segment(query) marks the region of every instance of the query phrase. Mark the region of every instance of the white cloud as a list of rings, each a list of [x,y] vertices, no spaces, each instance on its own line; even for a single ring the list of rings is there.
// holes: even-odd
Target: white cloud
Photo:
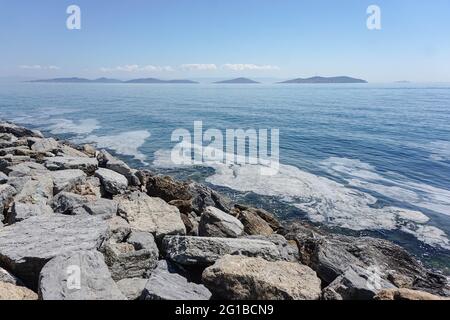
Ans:
[[[216,70],[218,69],[216,65],[217,64],[183,64],[179,67],[184,71],[207,71]]]
[[[52,65],[48,66],[38,65],[20,65],[19,67],[20,69],[33,70],[60,70],[60,67],[59,67]]]
[[[175,70],[170,66],[164,66],[146,65],[142,66],[135,64],[130,64],[128,65],[119,66],[113,67],[106,67],[100,68],[100,71],[105,72],[115,72],[113,71],[126,72],[132,73],[141,72],[148,72],[165,71],[170,72]]]
[[[266,65],[246,64],[225,64],[222,66],[224,70],[225,69],[235,71],[255,70],[258,71],[278,70],[281,69],[277,66],[271,65]]]

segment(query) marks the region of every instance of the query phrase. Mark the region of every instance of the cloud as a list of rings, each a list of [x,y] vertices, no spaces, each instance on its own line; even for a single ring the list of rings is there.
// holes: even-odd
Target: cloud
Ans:
[[[216,70],[218,69],[216,65],[217,64],[183,64],[179,67],[184,71],[207,71]]]
[[[59,70],[62,68],[52,65],[48,66],[38,65],[20,65],[19,67],[20,69],[33,70]]]
[[[102,72],[115,72],[113,71],[126,72],[132,73],[141,72],[156,72],[165,71],[170,72],[175,70],[170,66],[164,66],[146,65],[142,66],[135,64],[130,64],[128,65],[119,66],[113,67],[106,67],[100,68],[101,73]]]
[[[281,69],[277,66],[271,65],[266,65],[246,64],[225,64],[221,67],[224,69],[235,71],[243,71],[250,70],[261,71],[276,70]]]

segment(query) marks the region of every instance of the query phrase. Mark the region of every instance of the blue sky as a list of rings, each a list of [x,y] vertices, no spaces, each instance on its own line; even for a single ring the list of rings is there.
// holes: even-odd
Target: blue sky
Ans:
[[[183,78],[249,76],[256,77],[291,78],[295,77],[347,75],[364,78],[372,82],[387,82],[399,80],[450,82],[450,0],[410,0],[205,0],[74,0],[70,1],[60,0],[0,0],[0,76],[49,77],[68,76],[133,78],[140,77]],[[66,8],[74,3],[81,8],[82,30],[67,30],[66,25]],[[381,7],[382,30],[368,30],[366,9],[371,3]]]

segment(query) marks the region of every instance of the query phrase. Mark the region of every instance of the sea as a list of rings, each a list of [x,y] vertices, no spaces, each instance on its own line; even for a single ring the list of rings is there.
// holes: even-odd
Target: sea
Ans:
[[[405,83],[383,84],[207,84],[77,84],[12,82],[2,81],[0,85],[0,118],[41,130],[46,134],[77,143],[91,143],[109,150],[134,167],[152,170],[182,179],[202,182],[239,202],[267,209],[289,223],[296,220],[308,221],[330,232],[389,239],[402,246],[427,265],[450,275],[450,84],[419,84]],[[225,134],[227,129],[279,130],[279,168],[274,175],[260,175],[260,164],[231,162],[179,164],[170,161],[171,150],[180,142],[172,137],[180,129],[194,134],[194,123],[202,121],[203,130],[216,129]]]

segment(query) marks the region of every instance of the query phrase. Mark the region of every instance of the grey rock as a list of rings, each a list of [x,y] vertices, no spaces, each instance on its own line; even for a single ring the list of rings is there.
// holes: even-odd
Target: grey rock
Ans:
[[[103,249],[106,263],[108,266],[114,280],[118,281],[122,279],[129,278],[144,277],[148,275],[150,270],[156,267],[159,255],[159,252],[153,237],[151,233],[133,231],[125,243],[118,243],[110,242],[105,245]]]
[[[35,162],[26,161],[18,164],[14,165],[11,166],[6,169],[9,176],[12,177],[33,176],[37,176],[48,173],[48,171],[44,166],[40,164]]]
[[[69,215],[75,215],[76,213],[80,213],[80,211],[75,210],[81,208],[89,201],[85,197],[72,193],[66,192],[62,192],[55,196],[51,204],[51,205],[55,213],[59,213]]]
[[[167,270],[158,266],[152,273],[146,285],[142,294],[143,299],[148,300],[209,300],[211,297],[211,293],[205,286],[187,281],[187,279],[176,273],[171,273]]]
[[[101,150],[98,155],[98,159],[100,164],[108,169],[118,173],[126,177],[130,185],[139,186],[140,182],[136,175],[134,170],[129,167],[125,162],[113,156],[105,150]]]
[[[95,172],[95,176],[99,178],[104,189],[104,190],[110,194],[115,195],[123,193],[127,189],[128,185],[128,180],[124,176],[109,169],[100,168]]]
[[[31,203],[27,203],[15,202],[8,213],[8,217],[7,219],[9,224],[11,224],[19,222],[34,216],[49,214],[53,214],[54,213],[51,207],[46,204],[42,203],[33,204]]]
[[[117,215],[117,208],[118,206],[116,201],[102,198],[99,199],[91,202],[89,202],[84,204],[83,207],[89,214],[93,215],[102,216],[108,218],[112,218],[112,217]]]
[[[86,174],[82,170],[76,169],[71,169],[67,170],[52,171],[50,174],[53,180],[54,186],[54,195],[62,191],[69,191],[77,185],[85,183],[86,179]]]
[[[288,241],[284,236],[277,234],[272,234],[268,236],[247,236],[244,238],[252,239],[256,239],[263,240],[271,242],[276,245],[279,251],[281,256],[281,260],[294,262],[298,262],[299,258],[299,253],[298,248],[295,242],[293,243]]]
[[[107,220],[108,230],[106,239],[109,240],[103,244],[112,243],[119,243],[124,241],[130,234],[132,230],[130,225],[127,221],[122,218],[118,216],[116,216],[111,219]]]
[[[182,236],[166,236],[163,240],[163,248],[167,258],[182,265],[186,265],[207,266],[212,264],[225,255],[241,255],[251,257],[261,257],[267,260],[272,261],[282,260],[282,257],[277,247],[271,242],[262,240],[241,238],[237,239],[229,238],[198,237]]]
[[[378,292],[383,289],[390,289],[395,288],[395,286],[382,278],[382,276],[379,272],[377,267],[366,269],[356,266],[352,266],[340,276],[335,279],[332,283],[323,290],[323,298],[326,300],[372,300]]]
[[[57,156],[70,157],[75,157],[88,158],[88,155],[72,147],[65,144],[61,144],[63,145],[60,145],[58,151]]]
[[[51,152],[55,150],[59,147],[58,143],[55,139],[51,138],[45,138],[41,139],[38,139],[35,143],[31,145],[31,150],[41,153]]]
[[[34,130],[32,130],[7,122],[0,122],[0,133],[7,133],[12,134],[17,137],[27,137],[31,136],[34,137],[43,138],[43,134],[38,131]]]
[[[62,157],[49,157],[45,158],[45,167],[50,170],[60,170],[75,169],[79,169],[83,171],[87,174],[92,174],[97,170],[98,166],[98,162],[95,158],[77,157]]]
[[[207,207],[201,218],[199,226],[199,236],[224,237],[235,238],[240,236],[244,231],[244,227],[240,221],[236,218],[214,207]]]
[[[0,172],[0,184],[3,184],[7,182],[9,178],[8,177],[7,175],[2,172]]]
[[[321,292],[321,282],[314,271],[307,266],[296,263],[282,261],[270,262],[261,258],[252,258],[240,256],[233,256],[227,255],[219,260],[212,266],[204,270],[202,277],[203,283],[212,291],[215,297],[223,299],[242,300],[319,300]]]
[[[19,286],[23,285],[22,281],[10,273],[6,270],[0,267],[0,282],[13,284],[15,285],[19,285]]]
[[[15,201],[18,202],[34,204],[48,204],[52,200],[53,196],[53,182],[52,178],[48,175],[40,175],[32,176],[31,179],[25,181],[20,191],[14,198]]]
[[[168,205],[166,202],[159,198],[153,198],[141,192],[132,192],[134,193],[118,196],[114,198],[118,203],[118,214],[124,218],[129,222],[133,229],[153,233],[157,239],[159,239],[166,235],[179,234],[186,234],[185,227],[181,219],[180,213],[176,207]]]
[[[0,185],[0,216],[9,205],[13,200],[13,196],[17,193],[16,189],[12,186],[8,184],[2,184],[4,185]]]
[[[127,300],[119,289],[117,285],[112,279],[104,260],[102,254],[96,251],[79,251],[57,256],[52,259],[45,265],[40,273],[39,280],[39,298],[43,300]]]
[[[117,284],[118,287],[128,300],[139,300],[141,297],[148,279],[140,278],[126,278],[128,279],[123,279],[118,281]]]
[[[39,215],[3,228],[0,233],[0,264],[22,279],[27,286],[33,288],[37,288],[37,282],[39,273],[43,266],[51,259],[56,256],[70,252],[80,250],[90,250],[98,248],[107,234],[107,225],[103,220],[90,216]]]

